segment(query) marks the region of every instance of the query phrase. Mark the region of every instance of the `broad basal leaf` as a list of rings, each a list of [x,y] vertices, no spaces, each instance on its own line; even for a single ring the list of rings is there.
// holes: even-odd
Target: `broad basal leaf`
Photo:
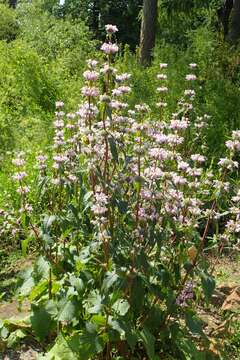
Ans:
[[[204,294],[207,301],[211,301],[210,300],[215,288],[215,281],[213,277],[206,273],[202,273],[201,276],[201,281]]]
[[[52,324],[53,322],[50,315],[44,307],[38,307],[32,304],[32,308],[33,312],[30,318],[33,330],[35,334],[39,339],[41,341],[45,339],[49,332]]]
[[[118,300],[114,303],[112,307],[116,312],[118,315],[123,316],[127,313],[130,307],[130,306],[127,300],[121,299]]]
[[[147,353],[149,358],[149,360],[158,360],[159,358],[155,353],[155,343],[156,339],[155,338],[145,326],[142,331],[140,333],[140,337],[142,340]]]

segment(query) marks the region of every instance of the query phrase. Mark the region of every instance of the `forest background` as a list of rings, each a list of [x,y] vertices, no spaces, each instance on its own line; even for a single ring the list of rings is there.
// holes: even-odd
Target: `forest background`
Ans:
[[[210,127],[207,133],[208,140],[212,154],[217,156],[221,153],[225,139],[232,130],[239,127],[240,117],[239,87],[240,75],[240,61],[238,48],[228,38],[226,25],[223,20],[222,15],[227,3],[221,0],[175,1],[162,0],[158,2],[158,15],[156,31],[156,43],[153,53],[153,61],[150,67],[143,69],[139,60],[139,43],[142,8],[142,0],[125,1],[84,1],[66,0],[62,6],[58,1],[36,0],[30,3],[24,0],[18,2],[15,10],[15,2],[11,3],[13,7],[9,8],[7,1],[0,1],[0,67],[1,71],[0,102],[0,134],[1,168],[5,168],[7,154],[16,149],[30,149],[34,146],[36,150],[47,145],[52,130],[51,121],[56,99],[62,99],[69,110],[75,108],[81,100],[80,88],[83,82],[81,74],[87,58],[98,56],[96,53],[104,36],[104,24],[113,23],[119,27],[118,41],[122,48],[117,59],[122,71],[129,71],[133,73],[133,90],[130,96],[130,103],[146,102],[150,105],[154,103],[156,96],[153,90],[156,84],[155,76],[159,62],[167,62],[171,68],[169,103],[174,102],[181,90],[181,78],[185,72],[186,65],[190,59],[198,64],[199,80],[202,89],[197,98],[198,105],[211,115]]]

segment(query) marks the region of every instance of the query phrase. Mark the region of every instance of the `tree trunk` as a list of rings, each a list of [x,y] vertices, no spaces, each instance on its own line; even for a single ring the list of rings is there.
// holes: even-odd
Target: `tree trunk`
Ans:
[[[230,16],[233,6],[233,0],[225,0],[225,2],[221,9],[219,10],[218,11],[218,15],[219,19],[222,24],[223,28],[224,36],[225,38],[228,34],[229,30],[229,20]]]
[[[97,0],[95,0],[94,2],[93,0],[92,13],[92,28],[94,32],[95,36],[99,37],[98,36],[99,30],[99,21],[100,9]]]
[[[232,19],[228,36],[229,41],[235,44],[240,40],[240,0],[234,0],[232,14]]]
[[[152,53],[155,43],[156,32],[157,12],[157,0],[144,0],[143,3],[143,11],[141,27],[140,44],[140,61],[143,66],[149,66],[151,62],[152,57]]]
[[[9,0],[9,6],[15,9],[17,5],[17,0]]]

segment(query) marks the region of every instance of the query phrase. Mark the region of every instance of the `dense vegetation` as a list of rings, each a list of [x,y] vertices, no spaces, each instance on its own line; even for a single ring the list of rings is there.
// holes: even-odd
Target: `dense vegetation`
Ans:
[[[31,337],[41,345],[40,359],[57,360],[86,359],[227,359],[226,350],[213,351],[213,338],[204,329],[199,309],[209,309],[216,282],[207,255],[237,252],[239,245],[239,213],[240,195],[238,174],[240,145],[239,58],[237,44],[229,41],[220,21],[221,1],[159,1],[157,35],[151,66],[145,67],[140,65],[138,48],[142,1],[82,1],[66,0],[62,6],[56,1],[37,0],[32,2],[19,1],[16,8],[10,8],[7,2],[0,3],[0,63],[1,71],[0,142],[1,146],[0,201],[0,243],[5,255],[20,248],[23,255],[34,254],[34,265],[21,274],[17,295],[21,303],[27,297],[31,304],[31,313],[27,321],[19,324],[10,321],[0,322],[1,344],[11,346]]]

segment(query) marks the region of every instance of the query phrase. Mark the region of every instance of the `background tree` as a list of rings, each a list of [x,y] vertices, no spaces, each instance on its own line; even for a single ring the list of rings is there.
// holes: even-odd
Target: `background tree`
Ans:
[[[9,6],[13,8],[16,8],[17,4],[17,0],[9,0]]]
[[[229,27],[229,20],[233,5],[233,0],[225,0],[223,6],[220,7],[218,11],[218,16],[221,23],[222,23],[224,35],[225,37],[228,35]]]
[[[152,56],[152,52],[155,44],[156,32],[157,10],[157,0],[144,0],[143,4],[142,21],[141,25],[140,48],[140,61],[142,65],[147,66],[145,65],[150,65]]]
[[[130,45],[130,48],[134,50],[139,41],[140,25],[138,18],[139,13],[141,9],[142,0],[117,0],[119,1],[111,0],[65,0],[64,4],[61,7],[58,0],[43,0],[44,8],[53,14],[58,18],[65,18],[70,16],[71,18],[84,20],[87,24],[95,37],[102,40],[105,36],[105,24],[110,23],[115,24],[119,27],[118,38],[119,42]]]
[[[232,43],[236,43],[239,41],[240,37],[240,0],[234,0],[233,4],[232,13],[232,20],[230,25],[230,29],[228,37],[229,39]]]
[[[11,41],[15,39],[18,33],[19,29],[19,25],[17,17],[15,10],[14,10],[7,5],[3,4],[0,3],[0,41],[2,40]]]

